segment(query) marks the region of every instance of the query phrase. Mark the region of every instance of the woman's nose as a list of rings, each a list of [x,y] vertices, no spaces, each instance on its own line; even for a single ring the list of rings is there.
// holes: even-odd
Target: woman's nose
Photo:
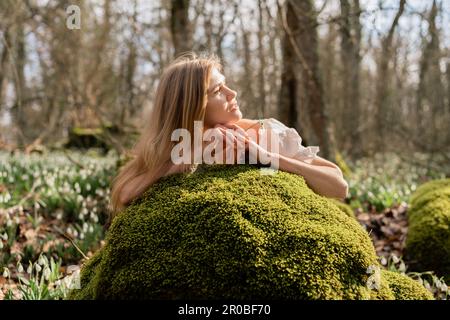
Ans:
[[[232,99],[233,99],[237,96],[237,92],[227,87],[228,92],[227,96]]]

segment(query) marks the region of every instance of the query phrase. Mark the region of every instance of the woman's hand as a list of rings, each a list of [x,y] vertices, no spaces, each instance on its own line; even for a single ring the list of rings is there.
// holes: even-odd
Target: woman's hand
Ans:
[[[225,155],[232,151],[234,155],[234,159],[238,159],[238,152],[243,150],[249,152],[249,158],[255,161],[262,160],[266,162],[271,158],[272,154],[268,151],[256,143],[242,128],[235,124],[225,124],[223,125],[216,125],[215,128],[218,128],[222,134],[224,145],[224,149]],[[231,129],[233,130],[226,130]]]

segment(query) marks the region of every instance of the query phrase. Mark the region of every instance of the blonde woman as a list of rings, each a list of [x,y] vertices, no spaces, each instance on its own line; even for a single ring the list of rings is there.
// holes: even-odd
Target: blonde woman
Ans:
[[[192,171],[196,167],[190,164],[175,164],[171,157],[171,153],[177,142],[172,141],[172,133],[178,129],[186,129],[194,137],[194,121],[201,121],[205,131],[209,129],[220,134],[227,147],[223,152],[236,152],[237,142],[244,143],[246,150],[259,159],[263,157],[276,160],[279,169],[303,176],[308,185],[317,193],[328,197],[344,199],[347,195],[348,187],[340,169],[333,163],[317,156],[318,147],[302,147],[301,138],[295,129],[290,128],[273,118],[256,120],[244,119],[237,103],[237,93],[227,86],[219,60],[213,56],[199,57],[193,54],[188,54],[177,59],[164,70],[157,89],[152,114],[139,140],[132,150],[133,157],[120,171],[113,181],[111,197],[113,216],[139,196],[161,177],[175,173]],[[272,148],[269,143],[266,148],[259,146],[260,135],[256,134],[256,140],[250,138],[249,131],[266,129],[260,132],[276,133],[278,139],[278,148]],[[201,147],[205,147],[205,141]]]

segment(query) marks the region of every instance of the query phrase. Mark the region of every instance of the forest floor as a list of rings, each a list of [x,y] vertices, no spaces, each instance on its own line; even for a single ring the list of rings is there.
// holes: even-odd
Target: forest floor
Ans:
[[[395,255],[398,257],[402,257],[404,253],[405,243],[408,228],[407,211],[408,207],[406,203],[402,203],[402,204],[388,208],[379,213],[374,210],[370,212],[364,212],[360,209],[355,210],[355,215],[357,219],[365,228],[369,234],[374,244],[378,256],[388,259],[391,255]]]

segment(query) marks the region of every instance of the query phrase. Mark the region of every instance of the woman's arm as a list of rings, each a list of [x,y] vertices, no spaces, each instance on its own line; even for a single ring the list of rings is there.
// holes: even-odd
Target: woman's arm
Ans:
[[[303,161],[286,157],[279,154],[270,153],[270,156],[276,160],[278,160],[278,165],[280,170],[289,172],[303,176],[308,186],[316,192],[326,197],[344,199],[347,197],[348,191],[348,183],[342,178],[342,173],[339,168],[333,166],[323,165],[315,165],[313,160],[313,164],[309,164]],[[323,163],[320,159],[315,162],[318,163]]]
[[[341,169],[335,164],[321,157],[317,156],[311,159],[299,160],[283,156],[279,154],[270,153],[271,157],[278,157],[279,170],[285,171],[300,175],[304,177],[306,182],[315,192],[328,197],[334,198],[345,199],[348,194],[348,185],[343,176]],[[246,131],[250,129],[257,130],[260,128],[258,120],[242,119],[236,124],[241,127]],[[258,138],[256,142],[258,144],[259,140]]]
[[[341,177],[343,178],[343,174],[340,168],[335,164],[334,163],[327,160],[316,155],[316,157],[314,158],[304,160],[303,162],[305,162],[312,165],[323,166],[331,167],[336,169]]]

